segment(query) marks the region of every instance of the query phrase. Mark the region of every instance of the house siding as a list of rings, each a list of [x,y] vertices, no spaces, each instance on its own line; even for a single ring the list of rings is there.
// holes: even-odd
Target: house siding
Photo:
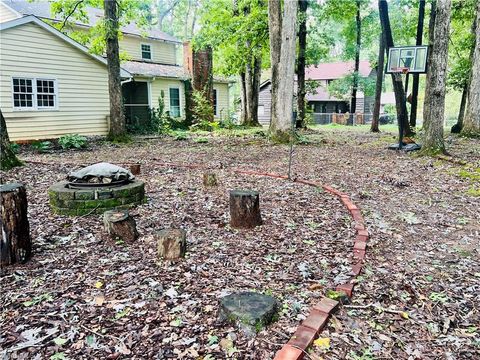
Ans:
[[[30,23],[1,31],[0,76],[0,106],[5,117],[11,140],[28,140],[56,138],[66,134],[75,133],[86,135],[106,135],[108,131],[107,117],[109,112],[108,77],[106,66],[72,46],[53,34],[33,23]],[[58,91],[58,108],[54,110],[33,111],[29,110],[18,111],[13,109],[12,92],[12,76],[56,79]]]
[[[131,60],[138,60],[142,61],[141,44],[149,44],[151,47],[152,57],[151,62],[174,65],[178,65],[176,44],[172,43],[151,40],[135,36],[127,35],[125,33],[119,42],[120,50],[126,52],[130,56]]]
[[[17,18],[18,17],[15,13],[0,2],[0,23],[12,20]]]
[[[166,111],[169,111],[170,105],[169,89],[172,87],[176,87],[180,89],[180,101],[181,117],[185,118],[185,91],[184,82],[180,80],[163,78],[157,78],[151,82],[151,103],[153,108],[158,108],[159,99],[163,90],[164,98],[164,102]],[[228,116],[229,106],[229,89],[228,84],[220,83],[214,83],[213,88],[217,90],[218,112],[217,119],[223,119]]]
[[[262,115],[259,111],[258,117],[259,123],[262,125],[267,126],[270,124],[271,110],[271,84],[269,83],[261,88],[259,92],[259,107],[263,105],[263,113]]]

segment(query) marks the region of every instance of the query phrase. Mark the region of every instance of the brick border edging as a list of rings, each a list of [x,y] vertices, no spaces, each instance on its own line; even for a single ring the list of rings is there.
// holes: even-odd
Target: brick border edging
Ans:
[[[338,309],[339,302],[331,299],[327,297],[323,297],[318,303],[311,308],[308,316],[297,328],[294,334],[290,339],[276,354],[274,360],[298,360],[303,359],[308,349],[327,324],[331,315]],[[355,238],[353,250],[353,263],[351,266],[351,272],[352,278],[346,283],[337,286],[336,291],[343,292],[350,298],[352,297],[355,284],[354,280],[361,272],[366,252],[367,242],[369,238],[369,234],[365,226],[364,219],[359,208],[353,203],[348,195],[337,190],[327,185],[320,184],[307,180],[302,180],[296,178],[292,181],[322,189],[338,197],[348,210],[355,223]],[[287,176],[270,173],[262,173],[253,171],[239,170],[234,169],[233,172],[237,173],[287,179]]]

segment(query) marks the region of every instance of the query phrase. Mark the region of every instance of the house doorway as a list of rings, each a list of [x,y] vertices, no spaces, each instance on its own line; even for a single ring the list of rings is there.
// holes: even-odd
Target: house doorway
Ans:
[[[150,125],[150,117],[149,84],[145,81],[134,81],[136,80],[122,84],[122,93],[125,112],[126,123],[128,131],[137,132],[142,131],[142,129],[147,130]]]

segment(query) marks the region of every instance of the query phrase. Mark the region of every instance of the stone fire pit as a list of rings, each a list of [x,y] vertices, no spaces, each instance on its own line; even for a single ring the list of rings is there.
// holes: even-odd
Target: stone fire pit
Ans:
[[[99,163],[79,170],[71,173],[68,177],[68,181],[62,181],[51,186],[48,191],[50,205],[53,212],[60,215],[74,215],[101,214],[108,210],[117,209],[126,209],[144,203],[145,199],[144,182],[138,180],[127,170],[112,164],[104,163]]]

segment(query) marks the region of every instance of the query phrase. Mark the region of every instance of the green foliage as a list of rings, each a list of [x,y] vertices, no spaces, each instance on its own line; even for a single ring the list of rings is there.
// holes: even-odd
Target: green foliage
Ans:
[[[51,149],[52,145],[53,144],[49,141],[35,141],[31,143],[31,147],[37,152],[39,153],[43,153]]]
[[[87,145],[87,138],[83,136],[76,134],[68,134],[59,138],[58,142],[63,149],[68,149],[77,148],[75,149],[85,148]]]
[[[355,78],[357,79],[358,85],[358,90],[364,92],[365,96],[373,96],[375,93],[375,78],[371,77],[361,77],[356,73],[352,73],[354,74],[349,74],[339,79],[332,81],[328,86],[328,90],[334,97],[339,98],[345,100],[349,100],[351,96]]]
[[[12,142],[10,143],[10,147],[11,151],[15,154],[18,154],[20,150],[20,145],[16,143]]]
[[[213,106],[210,100],[205,97],[204,92],[195,90],[192,94],[194,104],[193,111],[193,120],[194,124],[190,128],[195,131],[196,130],[213,131],[219,129],[219,123],[211,120],[215,119],[214,118],[214,111]]]

